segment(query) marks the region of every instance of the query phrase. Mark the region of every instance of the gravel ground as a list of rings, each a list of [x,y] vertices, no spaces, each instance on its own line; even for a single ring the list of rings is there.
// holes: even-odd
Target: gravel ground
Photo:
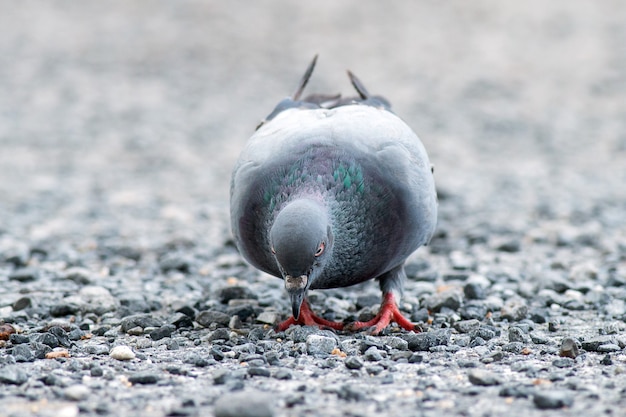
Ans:
[[[532,415],[617,416],[626,414],[626,97],[626,6],[620,0],[499,2],[495,0],[432,2],[323,1],[181,2],[0,1],[0,339],[0,416],[383,416],[527,416]],[[290,312],[281,281],[246,266],[234,248],[228,228],[228,192],[230,169],[257,122],[292,90],[314,52],[321,57],[309,91],[349,93],[345,68],[351,68],[374,94],[384,94],[424,141],[434,165],[440,200],[440,220],[434,242],[410,258],[402,310],[425,329],[420,335],[391,328],[378,337],[297,327],[276,334],[270,326]],[[311,293],[312,306],[329,319],[348,320],[370,316],[381,299],[376,283]]]

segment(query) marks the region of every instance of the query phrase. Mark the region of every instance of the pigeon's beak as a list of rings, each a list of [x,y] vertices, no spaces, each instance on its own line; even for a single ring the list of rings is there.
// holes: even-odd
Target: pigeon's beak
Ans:
[[[308,275],[303,275],[294,277],[287,274],[284,279],[285,283],[285,287],[290,296],[292,305],[292,309],[293,317],[297,320],[299,319],[300,311],[302,303],[304,299],[307,288],[308,280]]]

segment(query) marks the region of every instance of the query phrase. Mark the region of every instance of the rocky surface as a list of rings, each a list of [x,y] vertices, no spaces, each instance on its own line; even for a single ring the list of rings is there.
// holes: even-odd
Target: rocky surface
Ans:
[[[0,416],[215,416],[536,415],[622,415],[626,407],[626,87],[626,7],[619,1],[496,2],[396,3],[361,1],[296,3],[270,0],[243,4],[190,1],[156,4],[145,2],[2,2],[0,70]],[[256,124],[280,98],[290,93],[311,56],[318,51],[321,59],[310,90],[350,92],[344,68],[351,68],[374,93],[385,94],[423,140],[434,164],[440,199],[440,222],[433,242],[410,258],[402,310],[425,330],[420,335],[391,328],[378,337],[298,327],[277,334],[271,327],[290,311],[280,280],[249,268],[236,253],[228,229],[228,190],[231,165]],[[348,289],[312,292],[312,307],[333,321],[370,318],[380,300],[376,283],[369,283]]]

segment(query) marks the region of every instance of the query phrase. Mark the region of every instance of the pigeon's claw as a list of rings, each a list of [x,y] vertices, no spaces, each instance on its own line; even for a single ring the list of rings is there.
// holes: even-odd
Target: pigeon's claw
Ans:
[[[395,322],[401,327],[409,331],[419,332],[421,331],[420,327],[412,323],[406,318],[402,314],[399,310],[392,292],[384,294],[384,298],[379,311],[375,318],[366,322],[360,322],[358,321],[346,326],[346,330],[354,331],[372,328],[368,332],[373,335],[377,335],[384,329],[393,322]]]
[[[277,332],[283,331],[293,325],[314,326],[321,328],[331,328],[337,330],[342,330],[344,326],[344,323],[335,322],[326,320],[314,314],[310,308],[310,307],[306,299],[301,303],[299,318],[296,320],[293,316],[278,325],[276,329]]]

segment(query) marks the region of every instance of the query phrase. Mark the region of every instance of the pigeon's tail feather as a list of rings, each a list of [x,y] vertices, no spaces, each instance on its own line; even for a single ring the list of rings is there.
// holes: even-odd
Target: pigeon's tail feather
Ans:
[[[347,70],[347,73],[350,80],[353,86],[359,95],[362,100],[366,100],[370,98],[370,94],[369,93],[361,81],[349,70]]]
[[[317,53],[313,58],[299,82],[298,87],[292,96],[292,101],[298,101],[300,98],[314,70],[318,57]]]

